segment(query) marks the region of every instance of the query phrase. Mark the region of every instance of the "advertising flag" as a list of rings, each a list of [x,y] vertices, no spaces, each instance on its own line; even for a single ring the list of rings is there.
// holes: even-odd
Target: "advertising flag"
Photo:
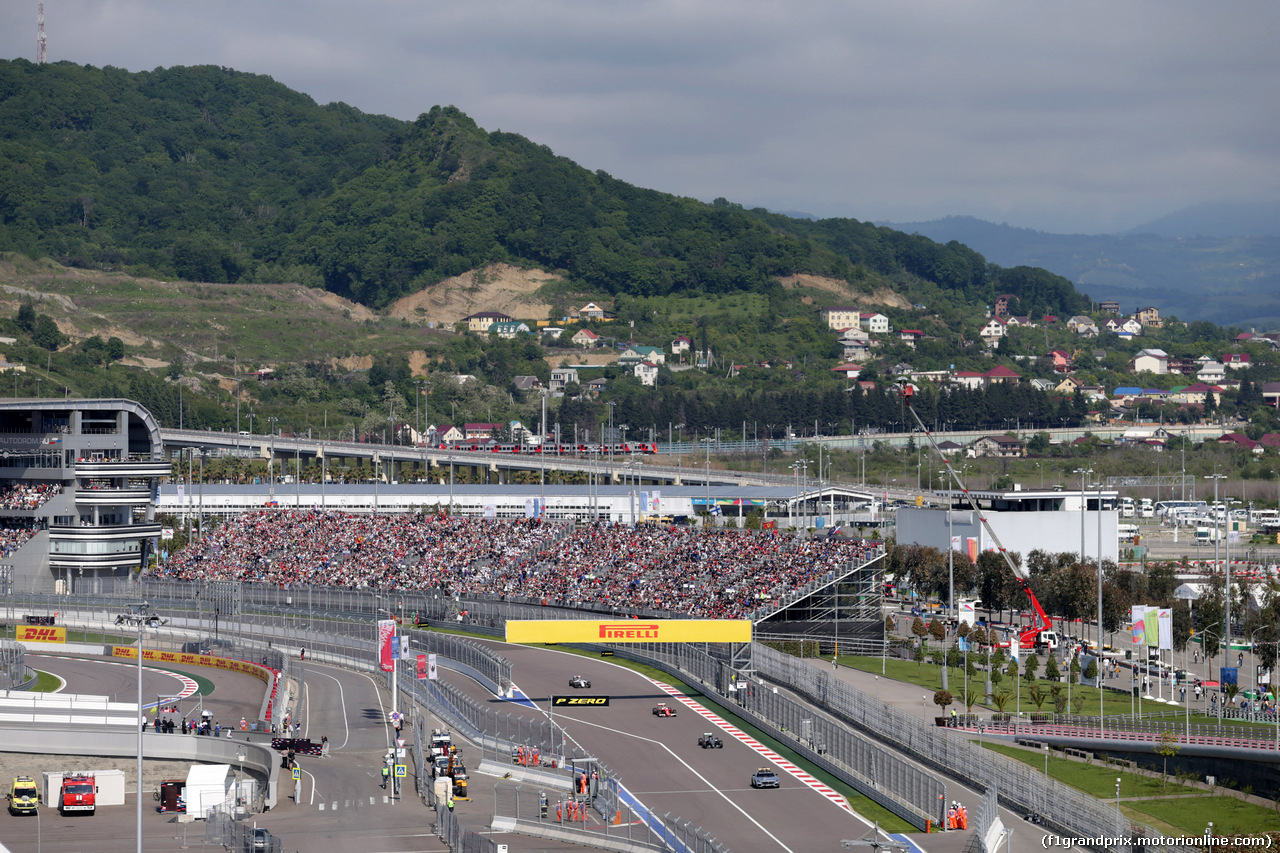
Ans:
[[[423,654],[417,655],[416,672],[416,676],[418,680],[425,680],[427,677],[427,655]]]
[[[651,502],[649,508],[649,513],[655,515],[660,514],[661,504],[661,490],[655,490],[649,493]]]
[[[1142,605],[1133,605],[1131,608],[1131,619],[1132,643],[1136,645],[1140,644],[1144,641],[1145,633],[1144,616],[1145,618],[1146,607]]]
[[[409,635],[400,635],[399,640],[398,657],[402,660],[411,660],[410,651]]]
[[[1155,648],[1159,647],[1159,635],[1158,612],[1157,608],[1147,608],[1144,616],[1145,644],[1148,648]]]
[[[1168,608],[1160,608],[1157,615],[1158,625],[1159,649],[1173,651],[1173,639],[1172,610]]]
[[[437,655],[434,653],[428,655],[428,676],[429,680],[438,680],[437,659]]]
[[[378,620],[378,652],[381,671],[388,672],[394,671],[394,662],[392,644],[396,625],[394,620]]]

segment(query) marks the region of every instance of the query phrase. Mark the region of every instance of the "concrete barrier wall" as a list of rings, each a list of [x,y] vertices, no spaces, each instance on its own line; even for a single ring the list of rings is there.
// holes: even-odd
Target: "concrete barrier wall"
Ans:
[[[276,805],[279,764],[269,743],[257,743],[252,740],[147,732],[143,734],[144,758],[184,761],[200,763],[238,765],[236,754],[243,749],[245,756],[244,767],[267,779],[266,806]],[[0,724],[0,740],[9,747],[6,751],[19,751],[25,753],[114,757],[136,760],[138,733],[134,727],[113,727],[99,726],[83,729],[58,729]]]

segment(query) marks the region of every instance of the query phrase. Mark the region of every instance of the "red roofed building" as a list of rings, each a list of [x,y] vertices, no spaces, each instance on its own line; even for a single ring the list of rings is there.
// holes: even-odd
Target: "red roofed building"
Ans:
[[[833,372],[842,374],[848,379],[856,379],[860,372],[863,366],[853,363],[845,363],[830,369]]]
[[[1233,445],[1246,449],[1253,450],[1259,447],[1259,443],[1251,439],[1243,433],[1231,432],[1224,434],[1217,439],[1218,444]]]
[[[1016,385],[1021,379],[1020,375],[1008,367],[1003,365],[999,365],[984,373],[987,385],[1001,384]]]
[[[503,425],[496,423],[466,423],[463,427],[466,439],[491,439],[495,431],[500,429]]]

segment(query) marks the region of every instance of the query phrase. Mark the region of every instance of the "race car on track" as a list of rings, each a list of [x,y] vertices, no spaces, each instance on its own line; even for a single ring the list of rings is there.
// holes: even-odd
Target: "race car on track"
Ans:
[[[569,686],[575,688],[584,688],[589,689],[591,686],[591,682],[578,675],[574,675],[569,682]]]
[[[700,736],[698,743],[700,747],[704,749],[719,748],[723,748],[723,743],[721,739],[713,733],[709,732]]]
[[[676,711],[665,703],[660,703],[653,708],[653,715],[661,717],[673,717],[677,716]]]
[[[751,788],[780,788],[780,781],[776,773],[772,769],[766,768],[760,768],[752,775],[751,784]]]

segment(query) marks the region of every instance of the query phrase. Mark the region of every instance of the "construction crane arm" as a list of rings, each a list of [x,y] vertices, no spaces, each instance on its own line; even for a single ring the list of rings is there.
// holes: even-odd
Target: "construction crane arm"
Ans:
[[[1034,645],[1036,637],[1041,631],[1052,631],[1052,625],[1031,588],[1028,575],[1013,559],[1002,543],[963,480],[953,467],[950,460],[939,448],[935,438],[925,425],[912,405],[913,390],[910,385],[904,385],[902,390],[906,407],[933,450],[946,468],[950,477],[957,483],[963,495],[1018,583],[1021,590],[1028,596],[1036,616],[1037,624],[1020,634],[1020,646]]]

